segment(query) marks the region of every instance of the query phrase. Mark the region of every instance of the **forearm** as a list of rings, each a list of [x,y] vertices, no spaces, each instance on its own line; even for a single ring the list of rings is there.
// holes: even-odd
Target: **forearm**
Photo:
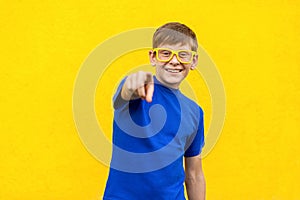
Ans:
[[[186,179],[185,181],[188,198],[190,200],[205,200],[206,192],[206,184],[205,179],[203,174],[197,177],[186,177]]]

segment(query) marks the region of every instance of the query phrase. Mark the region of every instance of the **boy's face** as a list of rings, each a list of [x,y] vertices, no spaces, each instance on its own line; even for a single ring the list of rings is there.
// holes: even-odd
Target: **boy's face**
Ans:
[[[180,84],[188,74],[190,70],[194,70],[196,66],[198,61],[198,55],[194,55],[192,59],[191,63],[189,63],[185,64],[179,61],[176,55],[174,54],[168,62],[162,62],[157,59],[156,54],[157,53],[152,50],[149,53],[149,55],[150,61],[153,66],[156,66],[156,76],[159,81],[166,86],[171,88],[178,89]],[[163,44],[165,45],[161,45],[157,48],[166,48],[172,50],[178,51],[179,50],[191,50],[191,48],[189,44],[179,44],[173,45]]]

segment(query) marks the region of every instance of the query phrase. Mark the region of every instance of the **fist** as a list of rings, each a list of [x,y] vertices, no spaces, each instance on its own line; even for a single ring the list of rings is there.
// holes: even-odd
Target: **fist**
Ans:
[[[125,100],[135,99],[140,98],[144,99],[148,102],[152,102],[152,98],[154,90],[154,84],[153,77],[152,73],[148,72],[139,71],[139,72],[129,75],[126,79],[121,92],[121,97]]]

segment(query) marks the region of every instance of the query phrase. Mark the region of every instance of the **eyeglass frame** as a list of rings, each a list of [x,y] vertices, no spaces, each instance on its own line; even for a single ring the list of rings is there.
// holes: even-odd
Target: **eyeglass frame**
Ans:
[[[177,59],[180,63],[184,64],[188,64],[192,63],[194,56],[198,54],[197,53],[196,51],[181,49],[182,50],[174,50],[167,48],[154,48],[152,49],[153,51],[156,55],[157,60],[161,62],[169,62],[174,56],[175,54]],[[191,53],[192,53],[191,58],[189,62],[182,62],[182,60],[178,54],[178,53],[182,51],[185,51]],[[166,50],[171,52],[172,53],[169,59],[167,60],[161,60],[158,55],[158,51],[161,50]]]

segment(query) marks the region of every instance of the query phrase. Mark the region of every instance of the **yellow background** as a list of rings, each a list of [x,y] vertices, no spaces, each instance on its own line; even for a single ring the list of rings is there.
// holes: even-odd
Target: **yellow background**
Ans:
[[[219,0],[205,1],[136,1],[132,0],[122,1],[46,1],[0,0],[1,71],[0,76],[0,107],[1,111],[0,124],[0,199],[8,200],[21,199],[68,199],[91,200],[100,199],[104,189],[108,168],[99,162],[90,155],[82,144],[78,136],[73,119],[72,106],[72,92],[77,73],[83,61],[94,48],[109,37],[131,29],[145,27],[156,27],[170,21],[180,21],[190,26],[197,33],[199,42],[207,51],[215,62],[222,77],[226,91],[227,103],[226,121],[220,138],[216,146],[203,161],[207,184],[207,200],[300,200],[300,149],[299,145],[300,121],[300,63],[299,59],[300,9],[300,2],[293,0],[271,0],[223,1]],[[197,93],[204,103],[203,107],[209,115],[210,108],[209,101],[203,85],[204,95]],[[111,130],[110,118],[102,125],[104,129]],[[97,90],[97,100],[101,93],[110,94],[111,91]],[[96,105],[98,118],[101,118],[101,105]],[[196,79],[190,79],[192,84],[197,85]],[[131,64],[127,60],[124,65]]]

